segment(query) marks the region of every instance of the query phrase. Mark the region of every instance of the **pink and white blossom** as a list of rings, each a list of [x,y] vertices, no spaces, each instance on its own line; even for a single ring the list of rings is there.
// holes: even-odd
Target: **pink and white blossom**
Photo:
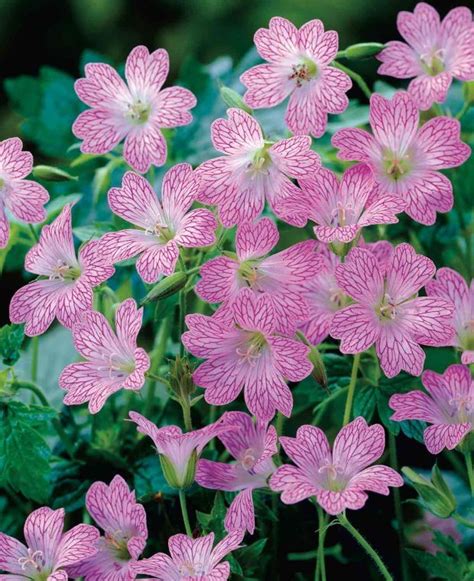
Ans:
[[[423,369],[425,355],[420,345],[438,346],[449,345],[454,335],[452,320],[454,306],[451,301],[436,297],[419,297],[417,292],[435,276],[435,266],[429,258],[417,254],[410,244],[403,243],[396,247],[385,271],[371,251],[363,248],[355,248],[351,250],[344,264],[339,265],[336,270],[336,279],[339,286],[355,302],[336,313],[332,321],[330,332],[332,337],[341,339],[340,350],[344,355],[364,352],[374,344],[383,371],[387,377],[393,377],[403,370],[413,375],[420,375]]]
[[[75,88],[78,97],[91,108],[81,113],[74,123],[72,129],[75,136],[82,140],[81,152],[93,154],[105,154],[114,149],[121,141],[125,139],[123,155],[126,161],[132,168],[141,173],[147,172],[151,165],[161,166],[165,163],[167,155],[167,145],[161,129],[178,127],[191,123],[193,117],[189,111],[196,105],[196,97],[188,90],[181,87],[162,88],[169,71],[169,57],[166,50],[158,49],[151,53],[145,46],[137,46],[130,52],[125,65],[126,83],[112,66],[102,63],[90,63],[85,66],[85,77],[76,81]]]
[[[205,263],[200,270],[201,279],[196,284],[195,291],[200,298],[211,303],[222,303],[220,311],[231,309],[233,303],[243,288],[250,288],[256,295],[265,294],[270,298],[274,308],[276,319],[276,329],[291,335],[299,324],[308,318],[308,306],[303,297],[302,286],[316,276],[321,267],[321,260],[315,250],[317,242],[310,240],[298,243],[278,253],[267,256],[278,242],[279,236],[278,228],[270,218],[263,218],[254,223],[245,223],[238,226],[236,234],[236,255],[225,254],[212,259]]]
[[[416,5],[413,13],[405,11],[399,13],[397,19],[397,27],[405,42],[395,41],[388,42],[377,57],[382,63],[378,69],[378,73],[402,79],[412,79],[409,84],[408,91],[420,109],[427,110],[435,103],[444,103],[453,78],[462,81],[474,81],[474,28],[471,9],[464,7],[456,7],[449,12],[441,22],[438,11],[428,4],[421,2]]]
[[[86,360],[68,365],[62,372],[59,378],[59,386],[67,391],[64,400],[65,405],[76,405],[88,402],[90,413],[99,413],[109,396],[121,389],[138,390],[144,385],[146,371],[150,368],[150,361],[146,352],[137,346],[137,338],[142,323],[143,309],[137,309],[134,299],[128,299],[118,306],[115,315],[115,333],[104,315],[95,311],[86,312],[79,322],[72,328],[74,344],[77,350]]]
[[[280,437],[280,441],[286,453],[296,466],[287,464],[279,467],[269,480],[271,489],[281,493],[281,501],[286,504],[293,504],[314,496],[325,511],[332,515],[337,515],[347,509],[361,509],[365,504],[368,497],[367,492],[375,492],[385,495],[389,495],[389,487],[399,487],[403,485],[403,478],[392,468],[382,465],[370,466],[382,456],[385,446],[385,434],[382,426],[378,424],[368,426],[364,418],[358,417],[340,430],[331,449],[326,436],[321,429],[311,425],[304,425],[298,429],[296,438]]]
[[[196,369],[193,375],[194,382],[205,389],[205,400],[212,405],[225,405],[235,400],[243,389],[246,406],[260,421],[269,421],[278,409],[288,418],[291,414],[293,401],[291,392],[285,380],[299,381],[311,374],[312,366],[308,358],[309,347],[299,341],[276,332],[276,319],[274,306],[267,294],[257,296],[249,289],[242,289],[232,305],[232,310],[223,316],[218,313],[212,317],[198,314],[188,315],[185,320],[189,330],[182,335],[182,341],[189,352],[197,357],[207,360]]]
[[[21,288],[14,294],[10,304],[10,318],[13,323],[25,323],[25,334],[29,336],[40,335],[47,330],[55,318],[63,325],[70,328],[79,320],[83,313],[91,309],[93,300],[93,288],[99,285],[113,275],[115,269],[106,263],[100,250],[98,241],[91,241],[82,246],[77,257],[74,247],[71,218],[71,205],[67,204],[63,209],[60,215],[49,225],[44,226],[41,232],[39,242],[30,249],[25,258],[25,270],[42,277]]]
[[[235,461],[231,464],[203,459],[199,460],[196,475],[196,482],[205,488],[229,491],[238,491],[227,512],[224,523],[225,528],[229,532],[236,530],[247,530],[251,535],[255,531],[255,516],[253,500],[253,491],[267,486],[267,480],[276,468],[271,456],[277,453],[277,434],[274,427],[258,421],[254,422],[248,414],[241,412],[226,412],[222,417],[224,425],[228,425],[234,428],[219,435],[219,438]]]
[[[163,179],[161,199],[158,199],[150,184],[144,177],[129,171],[123,176],[122,187],[110,189],[108,195],[109,206],[115,214],[138,227],[105,234],[100,241],[101,252],[113,263],[139,256],[136,265],[137,270],[142,279],[149,284],[155,282],[163,275],[169,275],[174,272],[179,255],[179,247],[189,248],[207,246],[215,242],[216,219],[210,210],[201,208],[190,210],[198,194],[199,180],[189,164],[184,163],[173,166],[166,174]]]
[[[335,59],[338,49],[338,34],[334,31],[324,31],[323,23],[317,19],[309,21],[298,30],[291,22],[284,18],[275,17],[270,20],[269,29],[259,28],[254,36],[255,45],[261,57],[269,62],[252,67],[239,78],[248,89],[243,98],[248,106],[256,109],[272,107],[290,97],[285,119],[290,130],[296,135],[307,134],[319,137],[326,131],[328,113],[337,114],[342,113],[349,106],[346,94],[353,84],[347,74],[329,64]]]
[[[67,581],[69,577],[66,570],[80,561],[93,555],[97,552],[99,533],[95,527],[84,524],[77,525],[67,532],[63,532],[65,516],[64,509],[53,510],[48,507],[41,507],[31,513],[25,521],[24,534],[26,545],[12,537],[0,532],[0,580],[19,581],[25,580],[36,581]],[[2,570],[8,574],[1,574]]]
[[[436,274],[436,278],[429,282],[426,287],[427,295],[441,297],[452,301],[455,307],[454,318],[454,324],[456,331],[456,336],[452,344],[463,350],[461,361],[466,365],[474,363],[474,282],[472,279],[469,287],[467,283],[461,275],[452,269],[448,268],[440,268]]]
[[[135,500],[135,492],[130,490],[124,479],[117,474],[109,485],[99,481],[92,484],[86,495],[86,507],[89,513],[97,524],[104,532],[98,543],[98,552],[93,556],[79,563],[73,567],[68,567],[68,572],[71,577],[82,577],[87,581],[133,581],[136,575],[133,569],[133,564],[140,556],[145,547],[148,535],[145,508]]]
[[[49,201],[49,194],[43,186],[36,182],[24,178],[31,173],[33,166],[33,157],[31,153],[22,150],[23,146],[21,139],[15,137],[0,141],[0,248],[4,248],[7,244],[9,239],[9,224],[5,210],[9,211],[16,219],[29,223],[38,223],[44,221],[46,217],[44,206]]]
[[[230,575],[230,564],[226,561],[222,562],[225,556],[239,547],[245,534],[241,531],[235,531],[225,536],[213,549],[214,541],[214,533],[193,539],[183,534],[176,534],[169,538],[168,545],[171,557],[164,553],[157,553],[150,558],[139,561],[134,567],[137,574],[147,575],[149,580],[160,581],[226,581]]]
[[[214,148],[225,155],[204,162],[196,170],[201,180],[199,199],[203,203],[217,206],[221,222],[226,227],[253,220],[262,213],[266,200],[272,209],[276,209],[278,200],[287,196],[297,194],[299,189],[290,179],[309,177],[320,168],[320,158],[311,148],[311,137],[301,135],[273,143],[266,140],[256,119],[244,111],[232,108],[227,111],[228,119],[218,119],[211,125],[211,135]]]
[[[348,128],[337,131],[332,139],[332,144],[339,149],[338,155],[340,159],[358,161],[369,165],[374,175],[375,187],[369,202],[374,202],[387,196],[396,196],[402,199],[405,204],[405,212],[413,219],[425,225],[435,224],[436,212],[449,212],[453,205],[452,183],[439,170],[459,166],[469,157],[471,148],[460,140],[460,124],[458,120],[446,117],[435,117],[419,128],[419,112],[417,106],[408,93],[398,91],[391,100],[376,94],[371,95],[369,119],[373,134],[358,128]]]
[[[403,394],[395,394],[390,398],[389,405],[395,411],[391,419],[397,421],[412,419],[425,421],[431,424],[424,432],[424,441],[428,451],[434,454],[438,454],[445,448],[452,450],[462,441],[464,437],[474,429],[474,385],[469,368],[463,365],[451,365],[441,374],[428,370],[423,373],[422,382],[428,393],[416,390]]]

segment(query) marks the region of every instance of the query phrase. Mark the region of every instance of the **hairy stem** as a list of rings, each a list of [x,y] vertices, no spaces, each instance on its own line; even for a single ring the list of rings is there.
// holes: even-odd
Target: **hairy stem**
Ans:
[[[325,563],[324,544],[326,532],[326,516],[322,508],[317,504],[318,518],[318,541],[316,561],[315,576],[315,581],[326,581],[326,570]]]
[[[192,426],[191,407],[189,402],[189,398],[186,398],[186,400],[180,400],[180,402],[183,414],[183,418],[184,424],[186,431],[192,431],[193,427]]]
[[[367,98],[370,99],[372,93],[369,87],[361,75],[360,75],[351,69],[339,63],[340,62],[333,61],[331,65],[346,73],[350,78],[354,80],[359,87]]]
[[[35,335],[32,339],[32,346],[31,369],[31,379],[33,383],[37,381],[38,370],[39,350],[39,337]]]
[[[402,580],[407,581],[409,578],[408,564],[406,560],[404,547],[405,543],[404,528],[403,514],[402,510],[400,492],[399,488],[395,487],[393,490],[393,494],[395,514],[397,522],[397,530],[399,546],[400,560]],[[389,451],[390,465],[397,473],[399,470],[395,436],[389,431]]]
[[[343,427],[349,423],[351,416],[356,384],[359,365],[361,353],[354,354],[354,356],[350,382],[348,390],[344,412],[343,421]]]
[[[469,528],[474,529],[474,521],[471,521],[462,516],[455,512],[452,516],[455,520],[464,526],[468,527]]]
[[[187,507],[186,496],[184,490],[179,489],[179,498],[182,515],[186,533],[190,537],[192,537],[192,529],[190,525],[189,517]]]

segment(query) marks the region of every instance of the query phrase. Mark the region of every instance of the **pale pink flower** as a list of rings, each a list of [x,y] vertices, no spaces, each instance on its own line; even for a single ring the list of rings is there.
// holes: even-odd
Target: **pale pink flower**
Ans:
[[[377,57],[383,64],[378,68],[378,73],[404,79],[411,78],[408,91],[420,109],[427,110],[435,103],[444,103],[453,78],[463,81],[470,81],[474,79],[474,29],[471,11],[466,7],[457,7],[448,12],[442,22],[436,9],[422,1],[416,5],[413,13],[405,11],[399,13],[397,19],[398,30],[406,42],[394,41],[388,42]]]
[[[306,320],[308,315],[308,306],[303,298],[302,285],[312,279],[318,272],[321,267],[321,260],[316,253],[316,242],[310,240],[296,244],[271,256],[267,256],[279,239],[278,229],[274,222],[268,218],[263,218],[255,223],[245,223],[238,226],[236,234],[236,253],[235,258],[228,253],[209,260],[200,269],[201,278],[195,286],[195,291],[201,299],[211,303],[223,303],[220,310],[231,309],[233,303],[243,288],[250,288],[256,295],[264,294],[270,297],[275,313],[277,330],[290,334],[295,330],[298,324]]]
[[[464,437],[474,429],[474,384],[468,367],[461,365],[451,365],[441,374],[428,370],[423,373],[422,382],[428,393],[417,390],[402,394],[395,394],[390,398],[389,405],[395,411],[391,419],[397,421],[412,419],[425,421],[431,424],[424,432],[424,441],[428,451],[434,454],[438,454],[445,448],[452,450],[462,441]]]
[[[232,310],[223,316],[215,315],[211,317],[198,314],[188,315],[185,320],[189,330],[182,335],[182,340],[187,350],[197,357],[207,360],[196,369],[193,375],[194,382],[205,389],[205,400],[212,405],[225,405],[235,400],[243,389],[247,408],[262,421],[270,420],[277,410],[290,417],[293,403],[291,392],[285,380],[300,381],[309,375],[313,367],[308,358],[309,348],[301,342],[275,332],[276,324],[275,312],[271,299],[265,294],[257,296],[249,289],[242,289],[233,304]]]
[[[137,424],[137,431],[151,438],[159,455],[166,458],[166,465],[171,465],[174,472],[172,478],[177,488],[185,488],[191,485],[194,480],[195,469],[197,460],[207,443],[216,436],[230,429],[229,426],[223,424],[221,419],[200,429],[185,433],[177,426],[171,425],[159,428],[152,422],[137,412],[132,411],[129,415],[130,419]]]
[[[331,336],[341,340],[340,351],[345,354],[361,353],[375,344],[381,367],[387,377],[393,377],[403,370],[413,375],[421,375],[425,357],[420,345],[438,346],[450,344],[454,333],[452,322],[454,307],[451,301],[436,297],[418,297],[418,292],[435,275],[435,266],[429,258],[417,254],[411,245],[403,243],[395,248],[385,273],[373,253],[366,249],[356,248],[351,250],[344,264],[339,265],[336,270],[337,284],[356,302],[335,313],[330,330]]]
[[[226,581],[230,575],[230,566],[227,561],[221,562],[224,557],[239,547],[244,537],[243,531],[235,531],[225,536],[213,549],[214,539],[214,533],[193,539],[183,534],[176,534],[169,538],[168,545],[171,557],[164,553],[157,553],[151,557],[137,562],[134,567],[137,574],[147,575],[149,580],[162,581]]]
[[[89,411],[94,414],[100,411],[108,398],[120,389],[139,390],[144,384],[146,371],[150,368],[150,361],[146,352],[141,348],[137,348],[137,338],[142,322],[143,309],[137,309],[134,299],[128,299],[118,306],[115,315],[115,333],[112,329],[108,321],[100,312],[88,311],[72,329],[74,344],[77,350],[86,360],[68,365],[62,372],[59,378],[59,386],[67,391],[64,400],[65,405],[77,405],[88,402]]]
[[[27,223],[38,223],[44,221],[46,217],[44,206],[49,199],[49,194],[43,186],[36,182],[23,179],[32,172],[33,160],[32,154],[26,151],[22,151],[23,142],[17,137],[0,141],[0,248],[4,248],[8,244],[9,234],[9,225],[5,210],[9,211],[14,217]]]
[[[25,270],[43,277],[20,288],[14,295],[10,304],[10,318],[13,323],[25,323],[25,334],[29,336],[39,335],[45,332],[56,317],[61,324],[70,328],[78,321],[84,312],[92,309],[93,295],[93,288],[113,276],[114,268],[105,262],[99,247],[99,241],[92,241],[82,246],[77,257],[74,247],[71,217],[71,205],[67,204],[63,209],[60,215],[49,225],[44,226],[41,232],[39,242],[30,249],[25,258]]]
[[[88,63],[85,68],[86,77],[76,81],[75,90],[80,99],[91,108],[81,113],[74,123],[72,129],[75,136],[83,140],[81,151],[85,153],[104,154],[111,151],[124,139],[124,158],[131,167],[141,173],[147,172],[151,165],[160,166],[165,163],[167,154],[166,141],[161,131],[162,128],[172,128],[189,124],[193,120],[189,110],[196,105],[196,97],[188,90],[181,87],[162,88],[169,71],[169,57],[167,51],[163,49],[156,50],[150,54],[146,46],[137,46],[130,53],[126,61],[125,70],[126,83],[110,65],[102,63]]]
[[[209,246],[215,242],[216,219],[209,210],[200,208],[189,211],[198,194],[199,182],[190,165],[184,163],[173,166],[166,174],[163,179],[161,199],[158,199],[150,184],[144,177],[129,171],[123,176],[122,187],[110,189],[108,195],[109,206],[115,214],[139,227],[105,234],[100,240],[101,251],[107,259],[114,263],[139,255],[136,265],[137,270],[142,279],[148,283],[156,282],[161,275],[169,275],[174,272],[181,247],[187,248]]]
[[[291,194],[295,195],[300,190],[289,178],[301,178],[310,176],[320,168],[320,158],[311,148],[311,138],[303,135],[279,141],[275,143],[265,140],[260,126],[254,117],[239,109],[228,109],[228,119],[218,119],[212,123],[211,132],[214,148],[226,155],[203,162],[196,170],[201,180],[199,200],[204,203],[218,206],[219,216],[223,225],[228,227],[255,219],[263,210],[266,199],[272,209],[275,209],[277,200]]]
[[[447,212],[451,210],[453,203],[452,185],[448,178],[437,170],[459,166],[469,157],[471,148],[460,140],[460,124],[458,120],[446,117],[435,117],[419,128],[419,112],[413,99],[406,92],[397,92],[391,100],[376,94],[371,95],[369,120],[374,135],[358,128],[342,129],[336,132],[332,139],[332,144],[339,149],[338,155],[339,159],[359,161],[369,165],[374,173],[375,187],[370,200],[376,200],[380,197],[396,195],[406,203],[405,212],[413,219],[425,225],[432,225],[436,219],[436,212]]]
[[[326,436],[321,429],[311,425],[304,425],[298,429],[296,438],[280,437],[280,441],[287,455],[297,465],[284,465],[279,467],[270,479],[270,489],[281,493],[281,500],[286,504],[293,504],[314,496],[325,511],[332,515],[336,515],[347,509],[359,509],[364,506],[368,497],[367,492],[375,492],[385,495],[389,495],[389,487],[399,487],[403,485],[403,478],[392,468],[382,465],[369,466],[382,456],[385,446],[385,434],[382,426],[378,424],[369,427],[364,418],[358,417],[340,430],[331,449]]]
[[[65,569],[96,553],[99,533],[95,527],[84,524],[77,525],[67,532],[63,533],[65,514],[64,509],[53,510],[47,507],[42,507],[32,512],[25,521],[24,534],[26,545],[12,537],[0,532],[0,571],[5,571],[10,574],[0,575],[0,579],[7,581],[21,581],[25,579],[33,581],[67,581],[69,577]]]
[[[407,537],[410,544],[419,547],[432,554],[443,552],[443,549],[434,543],[434,532],[438,531],[445,535],[451,537],[459,546],[462,541],[462,537],[457,527],[456,521],[452,518],[441,518],[434,515],[428,511],[424,511],[422,518],[412,523],[408,526]]]
[[[335,59],[338,49],[338,34],[334,31],[324,31],[323,23],[319,20],[310,20],[298,30],[291,22],[284,18],[275,17],[270,20],[269,29],[259,28],[255,34],[254,41],[260,56],[269,62],[252,67],[239,78],[247,88],[244,99],[248,106],[256,109],[272,107],[280,103],[290,96],[285,118],[287,125],[294,134],[310,134],[319,138],[326,129],[328,113],[338,114],[344,112],[348,105],[346,93],[353,85],[347,74],[329,64]]]
[[[474,281],[471,280],[470,288],[461,275],[455,271],[449,268],[440,268],[436,274],[436,278],[429,282],[426,286],[427,295],[441,297],[452,301],[455,307],[454,318],[454,323],[456,331],[456,336],[452,344],[458,347],[463,351],[461,361],[466,365],[474,363]]]
[[[283,199],[277,208],[278,214],[288,222],[302,227],[309,220],[315,223],[314,230],[316,236],[321,242],[328,243],[335,242],[348,243],[355,239],[363,227],[378,224],[392,224],[398,222],[396,215],[404,210],[405,204],[399,196],[389,195],[370,200],[370,195],[374,186],[374,179],[370,167],[364,164],[358,164],[345,171],[340,182],[334,172],[324,168],[310,178],[298,180],[302,192],[296,196]]]
[[[196,482],[205,488],[229,491],[238,491],[227,512],[224,523],[226,531],[246,530],[253,535],[255,528],[255,517],[253,499],[253,490],[267,487],[267,480],[276,467],[271,457],[277,453],[277,434],[275,428],[259,421],[253,422],[251,416],[242,412],[227,412],[222,416],[224,424],[232,427],[233,429],[219,435],[219,438],[236,462],[229,464],[202,459],[198,463],[196,478]]]
[[[145,508],[135,500],[135,492],[130,490],[124,479],[117,474],[109,485],[99,481],[92,484],[86,495],[86,508],[99,527],[104,531],[104,536],[100,538],[98,545],[99,549],[95,555],[79,563],[73,567],[68,567],[68,572],[71,577],[84,577],[85,581],[130,581],[135,579],[136,575],[133,566],[145,547],[148,535]]]

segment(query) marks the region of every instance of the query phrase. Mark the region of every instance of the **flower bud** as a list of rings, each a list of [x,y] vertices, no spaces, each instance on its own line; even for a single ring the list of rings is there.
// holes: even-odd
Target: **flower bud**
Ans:
[[[226,105],[233,108],[237,108],[241,109],[250,114],[252,114],[252,109],[247,106],[244,102],[242,98],[236,91],[225,86],[220,87],[220,95]]]
[[[327,388],[327,375],[325,365],[317,347],[313,347],[309,354],[309,360],[313,365],[313,369],[311,373],[312,376],[322,387]]]
[[[350,46],[345,49],[344,53],[344,57],[351,60],[357,60],[369,58],[379,54],[384,47],[384,45],[380,43],[372,42],[366,43],[358,43]]]
[[[187,462],[186,466],[182,472],[179,471],[170,458],[163,454],[160,454],[160,461],[164,477],[170,487],[178,489],[185,489],[190,487],[194,482],[198,456],[196,450],[193,451]]]
[[[401,468],[404,474],[418,493],[421,498],[422,502],[429,511],[440,518],[447,518],[455,512],[457,504],[454,496],[445,481],[438,467],[435,465],[432,471],[431,480],[429,480],[407,467]]]
[[[42,165],[38,165],[33,168],[32,172],[34,177],[48,181],[54,181],[58,182],[67,181],[77,181],[79,177],[71,175],[67,172],[60,169],[52,166]]]
[[[187,280],[187,275],[181,271],[164,278],[154,286],[150,292],[143,298],[140,304],[143,305],[147,304],[155,300],[162,300],[176,293],[183,288]]]
[[[175,361],[171,363],[170,368],[169,382],[171,388],[179,401],[188,402],[190,396],[195,392],[195,386],[192,378],[193,370],[192,366],[187,358],[177,356]]]

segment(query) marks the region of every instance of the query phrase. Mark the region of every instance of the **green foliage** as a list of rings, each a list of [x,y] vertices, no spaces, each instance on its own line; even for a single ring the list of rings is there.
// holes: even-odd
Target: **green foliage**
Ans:
[[[18,360],[20,356],[20,352],[24,338],[24,330],[23,325],[18,325],[13,324],[9,325],[5,325],[0,328],[0,356],[4,365],[9,366],[14,365]]]

